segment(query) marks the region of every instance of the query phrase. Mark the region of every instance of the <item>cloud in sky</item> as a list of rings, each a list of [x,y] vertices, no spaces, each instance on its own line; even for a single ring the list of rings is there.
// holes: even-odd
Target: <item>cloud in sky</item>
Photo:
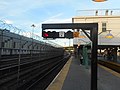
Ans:
[[[64,14],[63,13],[59,13],[59,14],[53,16],[48,18],[48,19],[42,22],[43,23],[69,23],[67,22],[71,23],[72,22],[72,18],[64,18],[66,19],[60,17]]]
[[[21,12],[21,14],[31,10],[37,9],[35,8],[43,9],[47,7],[54,9],[58,8],[57,6],[61,5],[60,9],[61,7],[61,9],[63,8],[65,9],[65,6],[69,8],[71,9],[69,10],[67,12],[71,10],[72,7],[73,8],[75,9],[73,10],[78,9],[89,9],[89,7],[93,8],[97,6],[99,6],[98,8],[102,8],[103,7],[104,8],[107,4],[107,6],[111,5],[113,3],[118,2],[115,4],[120,3],[120,1],[119,0],[115,1],[113,0],[109,0],[105,3],[95,3],[91,1],[93,0],[73,0],[75,1],[71,0],[0,0],[0,8],[1,6],[0,11],[1,9],[3,13],[4,12],[9,15],[19,15]],[[114,4],[114,6],[112,5],[111,8],[115,6]],[[102,4],[102,7],[100,7],[101,6]],[[64,7],[62,7],[63,5]],[[54,7],[55,6],[57,7]]]
[[[52,8],[52,4],[54,6],[56,4],[60,5],[58,4],[65,5],[63,4],[68,3],[68,1],[70,2],[70,0],[5,0],[1,0],[0,3],[0,8],[1,6],[0,10],[2,10],[2,12],[7,14],[8,15],[14,16],[17,15],[24,13],[32,9],[39,8],[43,8],[51,6]]]
[[[71,23],[72,21],[72,19],[70,18],[66,19],[62,19],[57,18],[53,19],[49,19],[43,22],[44,23]]]
[[[5,20],[5,23],[9,24],[13,24],[13,21],[9,20]]]
[[[12,19],[16,21],[23,21],[24,23],[24,19],[26,21],[38,22],[39,19],[39,23],[40,22],[44,20],[45,22],[48,18],[48,17],[52,18],[51,17],[57,14],[62,13],[61,17],[65,18],[72,17],[74,14],[75,16],[76,11],[82,9],[82,10],[86,9],[101,8],[99,9],[104,8],[116,8],[118,6],[117,3],[120,3],[120,1],[118,0],[116,1],[118,2],[114,5],[111,4],[117,2],[113,0],[108,0],[107,2],[103,3],[95,3],[91,0],[73,0],[75,1],[71,0],[0,0],[0,12],[1,10],[0,16],[1,16],[0,18],[5,19]]]

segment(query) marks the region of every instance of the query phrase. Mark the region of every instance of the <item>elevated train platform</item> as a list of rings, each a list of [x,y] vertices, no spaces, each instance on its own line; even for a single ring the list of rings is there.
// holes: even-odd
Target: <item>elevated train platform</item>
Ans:
[[[61,71],[53,81],[48,87],[46,90],[90,90],[91,76],[91,74],[90,65],[88,69],[86,69],[84,65],[80,65],[80,61],[74,57],[71,57],[69,61],[66,64]],[[120,80],[120,74],[110,69],[98,64],[98,90],[120,90],[120,84],[119,86]]]

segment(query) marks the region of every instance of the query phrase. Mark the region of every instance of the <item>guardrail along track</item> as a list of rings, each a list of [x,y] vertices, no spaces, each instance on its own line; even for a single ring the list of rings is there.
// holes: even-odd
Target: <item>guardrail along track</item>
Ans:
[[[13,56],[6,55],[5,57],[5,55],[1,57],[0,66],[0,90],[26,90],[29,86],[29,88],[33,87],[38,80],[39,80],[40,83],[40,81],[43,77],[47,76],[50,72],[54,71],[54,69],[59,68],[66,62],[66,60],[63,55],[49,58],[48,57],[42,58],[40,58],[40,55],[36,55],[32,57],[32,58],[31,60],[31,55],[29,54],[25,54],[27,55],[21,55],[21,57],[19,60],[19,55],[11,55]]]
[[[114,62],[108,61],[98,60],[98,63],[113,70],[119,73],[120,73],[120,64]]]

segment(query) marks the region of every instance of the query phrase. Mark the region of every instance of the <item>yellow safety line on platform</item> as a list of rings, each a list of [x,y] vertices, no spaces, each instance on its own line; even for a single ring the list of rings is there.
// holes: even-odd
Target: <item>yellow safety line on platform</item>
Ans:
[[[109,72],[115,76],[116,76],[120,78],[120,73],[118,73],[114,71],[113,70],[106,67],[99,64],[97,65],[99,66],[105,70]]]
[[[46,90],[61,90],[65,79],[69,70],[70,65],[72,60],[72,57],[71,57],[64,66],[60,72],[50,85],[48,87]]]

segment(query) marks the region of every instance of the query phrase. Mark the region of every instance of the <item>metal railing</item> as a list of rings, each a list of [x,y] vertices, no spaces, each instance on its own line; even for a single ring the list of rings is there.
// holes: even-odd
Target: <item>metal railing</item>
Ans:
[[[39,41],[46,44],[47,42],[50,46],[51,45],[55,47],[62,47],[62,46],[48,40],[43,40],[43,38],[35,34],[36,33],[27,32],[24,30],[20,29],[16,27],[11,24],[8,24],[4,21],[0,20],[0,30],[3,30],[4,31],[13,33],[21,35],[25,37],[26,37],[30,38],[35,39],[33,40],[38,42]],[[31,37],[31,36],[32,36],[33,37]]]
[[[100,16],[111,15],[115,16],[113,15],[118,16],[120,15],[120,9],[118,8],[115,9],[99,9],[85,10],[77,10],[76,12],[76,16]]]

